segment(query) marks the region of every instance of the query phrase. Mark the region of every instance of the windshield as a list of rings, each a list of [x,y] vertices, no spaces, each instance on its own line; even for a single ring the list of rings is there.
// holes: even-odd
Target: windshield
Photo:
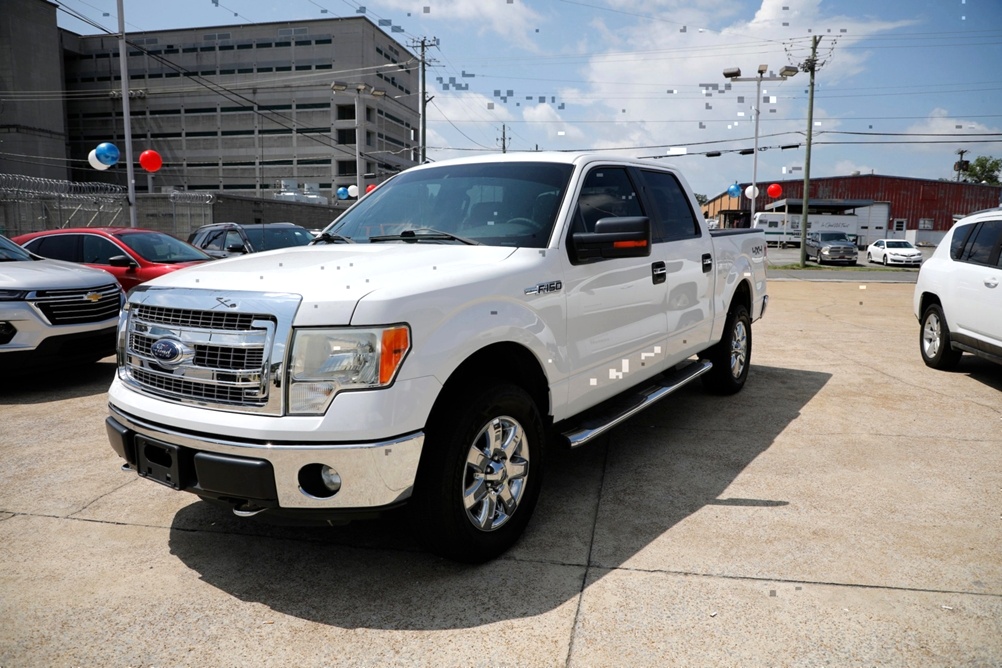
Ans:
[[[904,241],[889,241],[885,244],[887,248],[908,249],[913,249],[914,247],[910,242]]]
[[[0,236],[0,261],[29,261],[33,259],[31,255],[24,249],[5,237]]]
[[[542,248],[547,246],[557,213],[573,169],[572,165],[535,162],[459,164],[403,172],[373,191],[328,227],[326,231],[357,242],[382,241],[441,243],[477,243],[495,246]]]
[[[819,237],[821,241],[843,241],[850,242],[850,240],[845,233],[839,232],[828,232],[826,233],[820,233]]]
[[[167,234],[156,232],[126,232],[115,233],[118,239],[145,260],[157,263],[177,263],[210,260],[211,256],[198,249]]]
[[[296,226],[268,227],[256,227],[247,224],[243,229],[255,251],[264,251],[290,247],[307,245],[314,237],[309,231],[304,228]]]

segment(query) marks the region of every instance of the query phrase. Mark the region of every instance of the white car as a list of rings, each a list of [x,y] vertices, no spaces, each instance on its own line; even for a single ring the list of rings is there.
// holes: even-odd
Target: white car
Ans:
[[[868,246],[866,258],[869,263],[878,262],[885,266],[896,265],[918,266],[922,264],[923,257],[922,252],[906,240],[896,239],[882,239],[876,241]]]
[[[6,379],[9,373],[31,373],[45,369],[61,370],[73,365],[91,363],[115,353],[118,319],[124,295],[115,277],[105,271],[69,262],[41,258],[0,235],[0,378]]]
[[[964,351],[1002,364],[1002,256],[1002,207],[973,214],[958,221],[945,236],[933,254],[921,267],[914,292],[914,312],[920,323],[920,349],[923,359],[928,366],[943,370],[955,367]]]

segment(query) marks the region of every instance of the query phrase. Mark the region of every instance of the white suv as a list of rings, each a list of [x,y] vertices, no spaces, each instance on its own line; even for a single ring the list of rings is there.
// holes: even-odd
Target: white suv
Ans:
[[[914,311],[921,324],[920,349],[923,359],[928,366],[943,370],[955,367],[964,351],[1002,364],[1002,256],[1002,207],[971,214],[955,223],[932,255],[921,267],[914,295]]]
[[[118,318],[124,295],[115,277],[105,271],[73,263],[42,258],[18,246],[5,237],[0,236],[0,378],[6,379],[9,373],[29,373],[52,368],[59,370],[74,365],[93,362],[115,353]]]

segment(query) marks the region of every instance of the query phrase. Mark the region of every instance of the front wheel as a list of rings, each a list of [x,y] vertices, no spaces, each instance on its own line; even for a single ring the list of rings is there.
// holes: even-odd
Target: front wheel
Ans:
[[[481,388],[469,388],[446,396],[429,423],[421,462],[410,506],[412,523],[419,541],[431,552],[460,562],[479,563],[495,558],[516,542],[532,515],[542,484],[545,456],[545,434],[537,406],[530,396],[518,386],[505,383],[489,383]]]
[[[920,349],[924,363],[928,366],[940,370],[950,370],[956,366],[962,355],[962,351],[951,348],[950,340],[950,332],[940,304],[930,304],[923,313],[920,332]]]
[[[752,345],[751,319],[746,308],[741,304],[732,307],[725,323],[723,338],[709,350],[704,357],[713,363],[713,368],[701,377],[705,389],[715,394],[726,395],[733,394],[741,390],[746,381],[749,368]]]

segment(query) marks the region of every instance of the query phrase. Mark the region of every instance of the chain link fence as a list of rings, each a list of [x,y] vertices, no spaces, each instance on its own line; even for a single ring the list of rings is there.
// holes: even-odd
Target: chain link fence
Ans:
[[[131,225],[127,190],[122,186],[105,183],[86,183],[52,180],[13,174],[0,173],[0,234],[9,237],[36,231],[76,227],[127,227]],[[323,228],[343,211],[347,204],[325,205],[279,201],[267,198],[248,197],[201,191],[175,191],[167,193],[136,194],[136,223],[138,227],[157,230],[184,240],[200,226],[214,222],[237,222],[247,224],[289,221],[311,230]]]

